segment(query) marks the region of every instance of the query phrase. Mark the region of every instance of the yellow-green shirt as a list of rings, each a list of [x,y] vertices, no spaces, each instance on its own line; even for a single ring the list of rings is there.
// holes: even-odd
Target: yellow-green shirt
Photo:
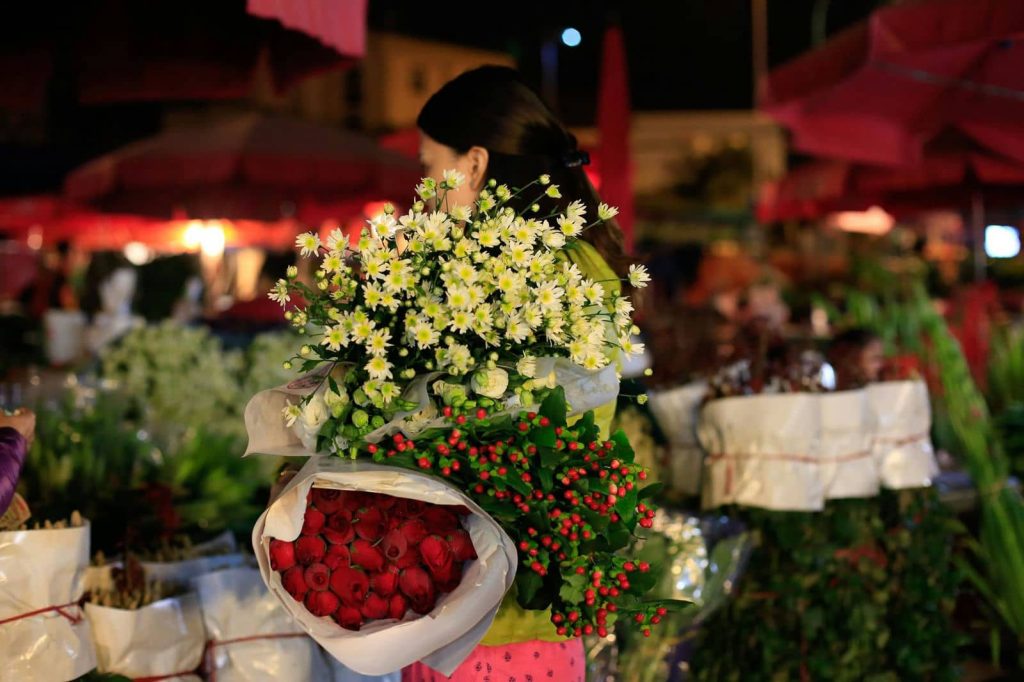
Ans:
[[[492,627],[481,641],[481,645],[496,646],[509,643],[535,640],[550,641],[563,641],[564,637],[558,636],[550,619],[550,611],[524,610],[516,601],[514,586],[502,602]],[[601,284],[610,297],[617,297],[621,290],[620,282],[616,274],[592,245],[581,240],[574,243],[574,247],[564,252],[571,261],[576,264],[585,276]],[[615,402],[611,401],[594,409],[595,419],[604,439],[608,436],[615,411]]]

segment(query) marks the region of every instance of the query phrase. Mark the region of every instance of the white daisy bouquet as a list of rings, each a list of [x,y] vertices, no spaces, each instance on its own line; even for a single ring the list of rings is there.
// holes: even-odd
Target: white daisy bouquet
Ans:
[[[407,434],[441,419],[456,420],[463,415],[531,407],[559,382],[554,359],[566,359],[585,373],[608,369],[620,351],[632,355],[643,351],[631,338],[633,304],[619,293],[619,282],[590,280],[569,256],[586,230],[615,217],[618,210],[601,203],[597,216],[590,219],[582,202],[574,201],[561,213],[545,212],[543,205],[562,196],[546,175],[523,187],[514,189],[491,180],[473,206],[453,205],[447,195],[465,181],[457,171],[447,171],[440,183],[426,177],[416,189],[418,199],[407,214],[399,216],[390,204],[364,227],[354,248],[339,229],[322,242],[315,232],[297,237],[303,255],[319,260],[313,288],[299,281],[294,267],[269,295],[287,309],[286,316],[299,333],[311,339],[286,366],[319,376],[317,389],[283,408],[288,425],[304,430],[304,442],[320,451],[339,452],[362,443],[375,442],[399,429]],[[644,267],[633,265],[627,278],[633,287],[644,287],[649,279]],[[525,211],[516,212],[509,202],[532,198]],[[289,308],[293,295],[304,304]]]

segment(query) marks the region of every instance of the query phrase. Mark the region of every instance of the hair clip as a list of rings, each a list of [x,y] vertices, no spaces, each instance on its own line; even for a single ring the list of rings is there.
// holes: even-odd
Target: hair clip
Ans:
[[[588,152],[580,150],[573,150],[563,155],[562,160],[565,167],[570,168],[574,168],[591,164],[590,163],[590,157]]]

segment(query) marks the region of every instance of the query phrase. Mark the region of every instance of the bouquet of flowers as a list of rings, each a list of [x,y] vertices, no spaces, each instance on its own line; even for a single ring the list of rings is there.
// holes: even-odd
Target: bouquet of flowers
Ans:
[[[447,193],[463,182],[456,172],[446,172],[441,183],[424,178],[411,211],[399,218],[389,206],[362,231],[355,247],[337,230],[323,244],[315,233],[298,237],[303,254],[320,259],[314,288],[302,284],[293,269],[271,293],[299,332],[313,337],[286,366],[298,366],[308,375],[284,387],[258,394],[245,409],[251,452],[270,454],[330,453],[354,460],[349,469],[314,458],[257,523],[253,539],[264,577],[306,629],[332,653],[361,673],[387,672],[345,656],[360,644],[324,616],[370,637],[411,630],[417,619],[429,613],[435,642],[415,658],[450,673],[484,634],[504,593],[514,582],[517,600],[526,609],[550,610],[555,629],[567,637],[607,633],[615,620],[627,620],[646,632],[676,603],[643,601],[655,581],[648,565],[623,555],[637,526],[650,527],[655,509],[645,500],[654,488],[641,489],[647,476],[622,433],[603,439],[591,409],[615,400],[618,393],[617,355],[643,352],[632,339],[631,302],[620,294],[620,279],[589,279],[572,260],[583,231],[615,216],[617,210],[602,204],[591,223],[581,202],[571,202],[562,213],[546,213],[540,204],[562,195],[546,176],[515,190],[491,181],[474,206],[449,205]],[[458,523],[429,524],[418,547],[402,534],[410,516],[380,510],[408,509],[409,499],[393,502],[379,494],[470,508]],[[342,495],[351,510],[324,512],[317,487],[361,491]],[[369,515],[374,537],[348,538],[348,528]],[[459,612],[468,596],[478,603],[458,627],[441,626]],[[412,611],[383,609],[383,591],[407,600]],[[642,266],[632,266],[627,279],[636,288],[650,280]],[[536,193],[526,212],[516,213],[509,201]],[[418,599],[409,589],[425,574],[430,582]],[[315,565],[331,559],[329,580]],[[402,554],[391,540],[401,536],[406,544]],[[466,579],[459,583],[457,569],[464,562]],[[294,294],[306,305],[288,307]],[[314,530],[322,520],[330,533]],[[301,596],[306,613],[296,611]]]

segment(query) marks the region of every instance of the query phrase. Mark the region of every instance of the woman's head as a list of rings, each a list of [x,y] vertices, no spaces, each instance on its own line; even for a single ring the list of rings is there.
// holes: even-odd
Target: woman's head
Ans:
[[[544,174],[550,175],[552,183],[559,185],[565,206],[575,199],[587,205],[588,216],[595,217],[599,200],[582,167],[586,156],[579,151],[576,139],[514,70],[505,67],[487,66],[467,72],[449,82],[431,97],[420,113],[418,124],[421,134],[421,160],[426,175],[439,180],[444,170],[456,169],[468,180],[457,192],[449,194],[449,201],[459,204],[470,204],[488,180],[492,178],[511,187],[523,187]],[[613,221],[588,230],[583,236],[598,249],[613,268],[621,269],[623,257],[621,232]],[[514,207],[521,211],[536,195],[526,194],[519,198],[524,205]]]

